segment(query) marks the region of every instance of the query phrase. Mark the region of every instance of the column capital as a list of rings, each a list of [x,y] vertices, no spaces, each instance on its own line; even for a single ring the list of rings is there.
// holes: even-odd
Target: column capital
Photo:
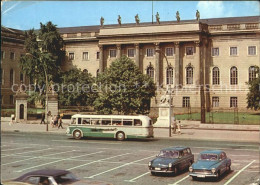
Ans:
[[[102,50],[103,50],[103,45],[98,45],[99,49]]]
[[[196,47],[200,47],[201,43],[200,41],[194,41],[194,42],[196,46]]]
[[[116,48],[119,50],[121,50],[121,44],[116,44]]]
[[[137,48],[139,48],[139,43],[135,43],[134,46]]]
[[[179,47],[180,42],[174,42],[175,47]]]
[[[160,49],[160,45],[159,47],[160,43],[159,42],[155,42],[157,43],[154,43],[155,47],[155,50],[159,50]]]

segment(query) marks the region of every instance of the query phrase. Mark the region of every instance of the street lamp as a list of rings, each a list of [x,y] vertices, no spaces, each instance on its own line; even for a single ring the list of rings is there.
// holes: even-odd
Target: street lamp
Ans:
[[[48,117],[47,119],[48,115],[48,85],[49,87],[48,83],[48,79],[46,69],[46,64],[44,61],[43,66],[45,76],[46,90],[46,98],[45,111],[46,127],[46,131],[48,131]],[[26,53],[27,56],[30,56],[36,59],[39,59],[30,53]],[[42,62],[41,58],[39,58],[40,60],[40,62]]]
[[[169,137],[171,137],[171,92],[172,94],[171,89],[171,81],[168,85],[169,102]],[[171,68],[170,67],[167,57],[164,52],[159,49],[160,48],[158,48],[154,50],[158,53],[162,53],[163,57],[166,59],[167,65],[167,69]]]

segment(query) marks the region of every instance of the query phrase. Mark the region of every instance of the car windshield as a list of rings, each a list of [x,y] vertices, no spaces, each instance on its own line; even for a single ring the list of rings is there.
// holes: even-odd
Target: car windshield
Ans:
[[[54,178],[57,183],[57,184],[61,184],[65,183],[74,182],[79,180],[74,174],[70,173],[65,173],[67,174],[63,174],[55,177]]]
[[[161,150],[158,156],[158,157],[173,158],[178,158],[179,154],[179,152],[177,151],[163,150],[162,151]]]
[[[199,159],[200,160],[209,160],[213,161],[218,159],[218,158],[217,154],[200,154]]]

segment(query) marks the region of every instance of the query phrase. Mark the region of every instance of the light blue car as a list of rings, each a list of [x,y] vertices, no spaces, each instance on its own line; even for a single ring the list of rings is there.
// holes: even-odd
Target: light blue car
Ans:
[[[201,152],[199,155],[197,162],[193,163],[191,167],[189,169],[189,175],[195,180],[198,178],[214,177],[217,179],[224,173],[231,170],[231,159],[227,157],[225,152],[221,150],[208,150]]]

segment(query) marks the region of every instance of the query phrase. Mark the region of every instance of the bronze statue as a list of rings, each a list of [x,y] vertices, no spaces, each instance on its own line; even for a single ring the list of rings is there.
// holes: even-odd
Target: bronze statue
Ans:
[[[104,18],[102,16],[100,19],[100,24],[103,28],[104,22]]]
[[[177,22],[180,22],[180,15],[178,10],[176,13],[176,16]]]
[[[200,13],[197,9],[196,14],[196,18],[198,22],[200,19]]]
[[[121,27],[121,17],[122,16],[118,15],[118,23]]]
[[[156,21],[159,25],[160,24],[160,20],[159,13],[157,12],[156,17]]]
[[[138,14],[136,14],[135,19],[137,25],[138,23],[139,25],[140,21]]]

